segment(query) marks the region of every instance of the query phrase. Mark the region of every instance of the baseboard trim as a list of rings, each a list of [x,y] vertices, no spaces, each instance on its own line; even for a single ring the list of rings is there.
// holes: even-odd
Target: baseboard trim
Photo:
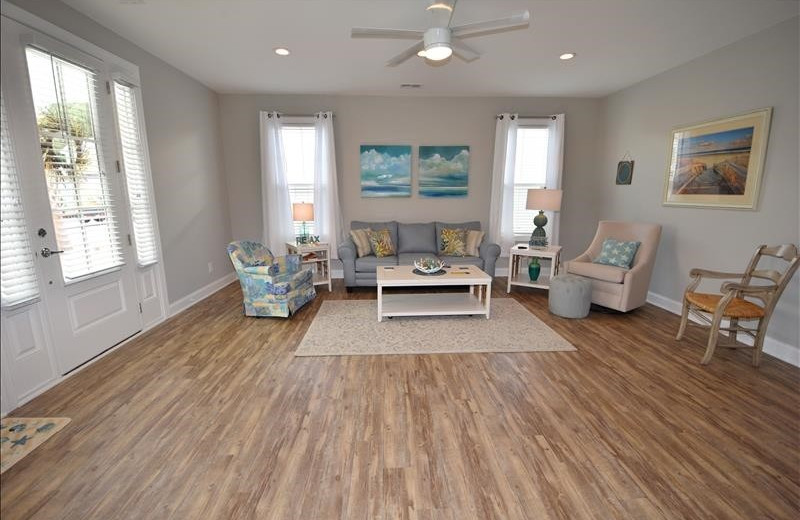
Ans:
[[[206,285],[170,304],[169,307],[169,317],[172,317],[215,293],[235,280],[236,280],[236,273],[230,273]]]
[[[763,352],[774,357],[793,365],[800,367],[800,348],[775,339],[767,335],[764,340]],[[648,292],[647,302],[677,315],[681,315],[682,307],[681,302],[676,301],[659,294],[652,292]],[[753,345],[753,340],[749,336],[741,335],[739,340],[744,344]],[[690,319],[695,322],[700,322],[690,315]],[[722,326],[728,326],[724,321]]]

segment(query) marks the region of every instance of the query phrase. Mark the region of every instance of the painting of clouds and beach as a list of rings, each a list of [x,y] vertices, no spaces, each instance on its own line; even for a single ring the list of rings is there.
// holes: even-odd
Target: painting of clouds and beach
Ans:
[[[361,182],[361,197],[411,197],[411,145],[361,145],[360,150]]]
[[[419,193],[421,197],[438,198],[449,197],[466,197],[468,193],[469,146],[419,146]]]

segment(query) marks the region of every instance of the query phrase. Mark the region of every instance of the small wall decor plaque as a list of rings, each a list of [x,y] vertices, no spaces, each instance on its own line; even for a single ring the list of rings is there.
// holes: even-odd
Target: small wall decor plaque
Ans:
[[[616,185],[630,185],[632,181],[632,176],[634,165],[634,160],[623,160],[618,163],[616,177]]]

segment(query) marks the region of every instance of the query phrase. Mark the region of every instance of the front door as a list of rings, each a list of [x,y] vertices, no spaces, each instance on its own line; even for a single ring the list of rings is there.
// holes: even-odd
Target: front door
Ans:
[[[20,167],[26,183],[36,200],[28,219],[34,235],[33,247],[42,279],[43,295],[48,311],[56,360],[61,374],[66,373],[141,330],[141,319],[135,283],[135,258],[131,244],[121,175],[117,174],[113,126],[113,108],[107,88],[107,75],[101,63],[59,42],[42,37],[32,42],[21,41],[19,26],[3,18],[3,57],[4,66],[27,71],[27,77],[12,75],[8,81],[24,82],[9,91],[19,93],[13,103],[26,109],[17,111],[15,125],[24,139],[17,138]],[[36,113],[34,122],[22,115]]]

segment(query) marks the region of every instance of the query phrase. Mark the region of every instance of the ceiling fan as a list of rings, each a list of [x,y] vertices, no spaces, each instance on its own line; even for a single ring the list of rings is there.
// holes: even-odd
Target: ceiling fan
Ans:
[[[450,25],[457,0],[430,0],[427,10],[432,19],[428,30],[415,30],[376,28],[352,28],[351,38],[383,38],[419,40],[415,44],[386,62],[386,66],[393,67],[407,60],[415,54],[428,60],[435,61],[444,60],[454,54],[468,62],[474,61],[481,55],[461,40],[465,38],[503,31],[528,28],[531,14],[527,11],[504,18],[455,26]]]

